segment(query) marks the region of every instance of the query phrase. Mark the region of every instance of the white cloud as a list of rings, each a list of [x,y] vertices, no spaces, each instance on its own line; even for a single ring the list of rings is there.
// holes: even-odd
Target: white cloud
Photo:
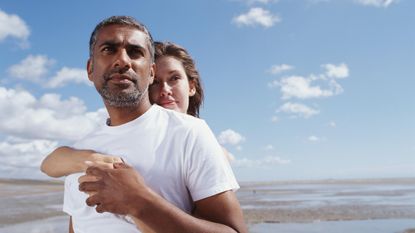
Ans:
[[[302,104],[288,102],[284,104],[277,110],[277,112],[281,112],[304,118],[308,118],[314,115],[319,114],[319,111]]]
[[[337,78],[345,78],[349,76],[349,70],[346,64],[342,63],[338,65],[328,64],[321,65],[326,69],[326,74],[328,77]]]
[[[278,165],[288,164],[292,161],[283,159],[277,156],[268,156],[266,157],[255,160],[253,160],[245,158],[241,159],[237,159],[232,162],[232,165],[236,167],[268,167]]]
[[[51,67],[55,62],[53,59],[49,59],[47,56],[41,55],[30,55],[27,57],[18,64],[13,65],[8,69],[8,73],[13,77],[41,84],[42,86],[50,88],[56,88],[61,87],[70,83],[82,83],[87,85],[92,86],[92,85],[88,78],[87,73],[85,69],[63,67],[56,73],[54,77],[47,79],[46,77]]]
[[[280,1],[278,0],[229,0],[235,2],[239,2],[249,5],[249,6],[262,4],[265,5],[273,3],[277,3]]]
[[[279,121],[279,117],[277,116],[272,116],[271,118],[271,122],[275,123]]]
[[[291,77],[284,78],[279,82],[281,89],[283,99],[289,99],[295,97],[295,98],[304,99],[322,97],[326,97],[331,96],[334,94],[332,90],[324,90],[320,88],[322,87],[316,86],[311,86],[312,79],[306,78],[299,76],[289,76]]]
[[[22,41],[26,41],[30,34],[30,31],[28,27],[24,21],[19,16],[12,14],[8,14],[0,9],[0,42],[8,37],[13,37],[22,40]]]
[[[61,87],[69,83],[82,83],[87,85],[92,86],[92,85],[88,78],[88,75],[85,69],[63,67],[62,69],[57,72],[55,76],[50,79],[47,83],[46,86],[50,88],[54,88]]]
[[[309,75],[308,77],[298,76],[293,76],[285,77],[280,80],[274,80],[268,83],[268,87],[272,88],[279,87],[282,95],[282,99],[288,99],[292,98],[305,99],[313,98],[328,97],[341,94],[343,91],[342,87],[336,80],[338,77],[339,79],[348,77],[349,71],[347,65],[342,63],[341,65],[325,64],[321,66],[325,69],[325,73],[318,75]],[[324,89],[319,85],[323,85],[326,87]]]
[[[290,65],[284,64],[280,64],[282,65],[274,65],[270,68],[269,72],[272,74],[277,74],[287,71],[294,69],[294,67]]]
[[[105,109],[100,109],[95,112],[86,112],[86,108],[82,100],[72,97],[66,100],[61,100],[60,96],[56,94],[47,94],[43,96],[38,100],[27,91],[21,90],[7,89],[0,86],[0,131],[9,135],[29,139],[41,139],[64,140],[68,140],[72,141],[76,140],[95,129],[98,125],[105,121],[107,114]]]
[[[336,123],[333,121],[332,121],[328,123],[329,126],[333,128],[337,127],[336,126]]]
[[[358,3],[362,5],[368,6],[381,7],[388,8],[391,4],[399,2],[397,1],[399,0],[354,0]]]
[[[270,82],[266,85],[270,88],[275,88],[280,86],[280,84],[279,80],[274,80]]]
[[[311,142],[317,142],[322,141],[322,138],[318,137],[319,136],[311,135],[313,136],[309,136],[307,140]]]
[[[251,5],[256,4],[267,4],[272,2],[275,3],[279,1],[277,0],[246,0],[247,4]]]
[[[80,99],[76,97],[69,97],[69,99],[65,100],[61,100],[61,96],[57,94],[51,93],[49,93],[44,95],[39,99],[38,103],[38,107],[52,110],[56,112],[56,116],[59,117],[64,117],[72,115],[80,115],[86,112],[86,106],[85,106],[83,101]]]
[[[0,168],[0,176],[4,178],[28,178],[32,179],[37,178],[45,178],[45,176],[40,173],[39,169],[41,162],[46,155],[50,153],[53,149],[57,147],[58,143],[56,141],[44,140],[18,140],[10,138],[0,143],[0,157],[2,158],[2,162]]]
[[[264,145],[263,150],[267,151],[271,151],[274,150],[274,146],[270,144],[269,144],[265,146]]]
[[[223,131],[219,134],[218,139],[219,143],[223,145],[227,144],[232,145],[237,145],[246,140],[245,139],[243,136],[236,132],[230,129],[226,129],[228,130]]]
[[[18,64],[11,66],[8,70],[10,75],[16,78],[23,79],[28,81],[37,82],[48,73],[49,68],[54,64],[54,60],[50,59],[46,56],[42,55],[30,55],[27,57]]]
[[[306,1],[312,4],[326,3],[332,1],[330,0],[308,0]]]
[[[236,25],[241,26],[258,26],[256,25],[262,26],[266,28],[272,27],[274,24],[280,22],[281,20],[278,16],[274,15],[273,15],[268,11],[261,8],[256,7],[250,9],[249,12],[240,15],[233,18],[233,21]]]

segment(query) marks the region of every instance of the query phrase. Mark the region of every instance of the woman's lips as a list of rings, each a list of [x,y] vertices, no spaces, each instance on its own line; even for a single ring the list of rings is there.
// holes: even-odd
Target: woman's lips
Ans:
[[[163,107],[168,108],[174,107],[176,104],[177,103],[173,100],[162,100],[161,102],[160,100],[158,104]]]

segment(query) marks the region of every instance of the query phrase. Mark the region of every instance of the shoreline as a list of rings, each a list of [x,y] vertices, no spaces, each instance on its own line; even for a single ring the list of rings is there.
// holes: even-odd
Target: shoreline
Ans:
[[[369,183],[373,184],[380,183],[392,184],[397,182],[401,183],[410,184],[415,184],[415,177],[383,177],[379,178],[334,178],[312,179],[305,179],[281,180],[259,181],[238,181],[240,185],[249,186],[257,186],[281,184],[331,184],[355,184],[360,183],[365,184]],[[0,178],[0,183],[9,184],[48,184],[63,185],[64,181],[58,178],[42,179],[24,179],[4,178]]]
[[[415,178],[388,178],[378,179],[349,179],[337,180],[333,179],[321,180],[311,180],[255,182],[240,182],[241,189],[236,193],[243,209],[245,220],[249,225],[262,224],[273,224],[330,222],[378,220],[409,219],[415,219]],[[0,228],[28,222],[66,216],[61,209],[63,198],[63,192],[64,184],[62,180],[36,180],[0,179],[0,208],[4,210],[0,217]]]

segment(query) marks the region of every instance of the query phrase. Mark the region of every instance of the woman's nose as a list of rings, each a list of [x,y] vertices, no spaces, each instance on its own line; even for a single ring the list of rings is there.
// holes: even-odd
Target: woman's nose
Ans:
[[[161,90],[160,95],[163,96],[167,96],[172,94],[171,88],[170,85],[167,84],[167,82],[161,82],[161,88],[160,86]]]

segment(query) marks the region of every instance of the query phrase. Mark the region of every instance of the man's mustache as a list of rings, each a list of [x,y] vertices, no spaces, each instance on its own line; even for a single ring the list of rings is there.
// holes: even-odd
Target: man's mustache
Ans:
[[[132,82],[136,83],[139,78],[137,74],[130,70],[125,71],[125,69],[119,68],[118,67],[112,69],[108,72],[104,74],[104,79],[105,81],[109,81],[115,75],[119,75],[128,77]]]

